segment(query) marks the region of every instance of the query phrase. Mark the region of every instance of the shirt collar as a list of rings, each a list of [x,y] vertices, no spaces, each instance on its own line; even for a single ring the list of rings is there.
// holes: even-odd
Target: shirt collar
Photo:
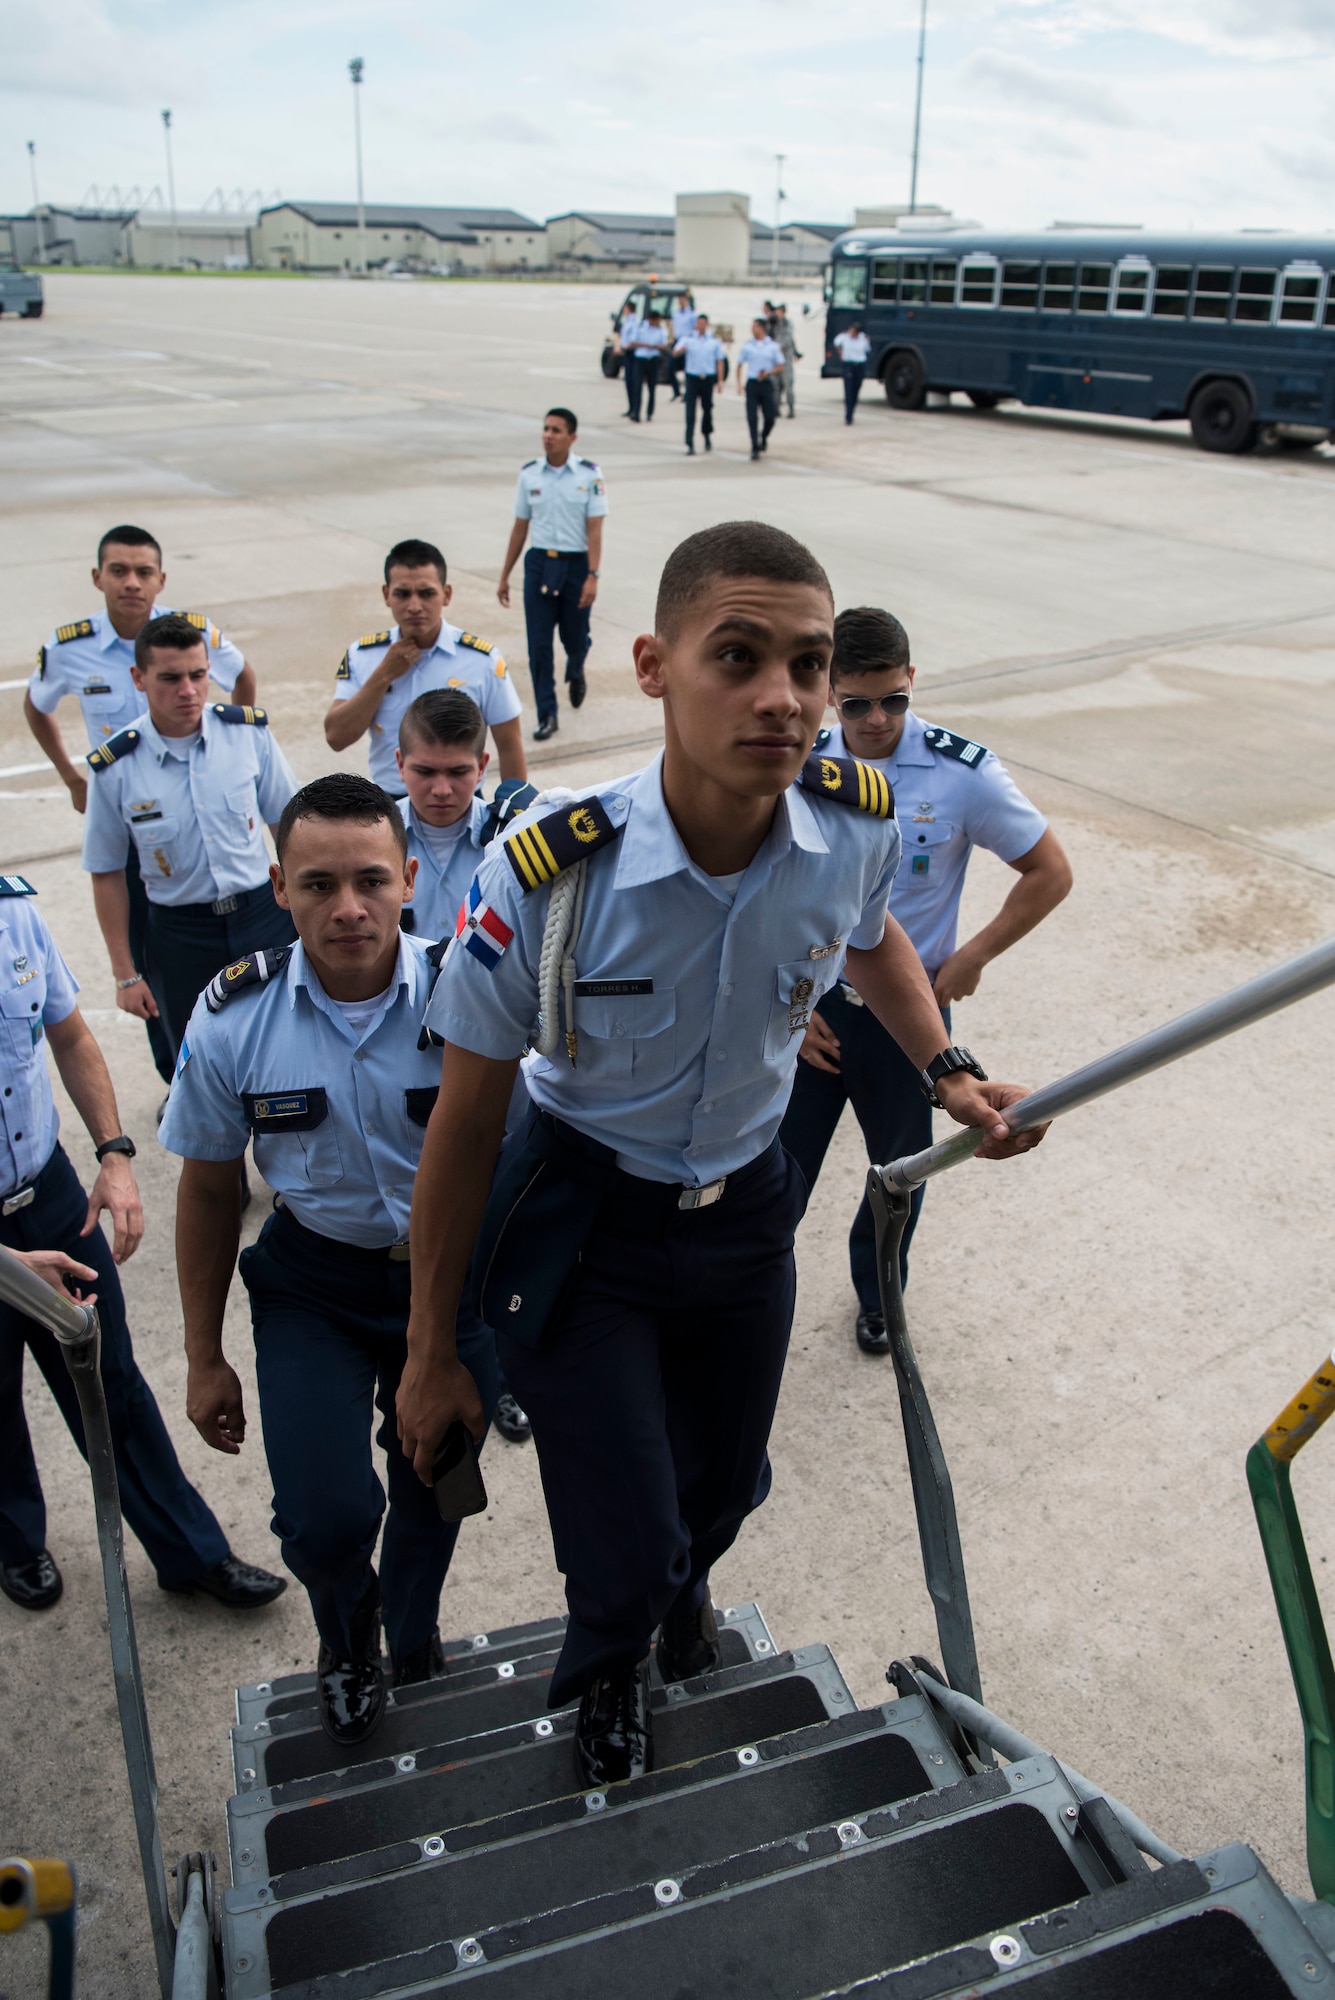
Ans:
[[[542,458],[540,470],[548,476],[557,477],[573,470],[575,463],[575,456],[572,452],[567,458],[564,464],[558,467],[551,464],[544,453]]]
[[[405,934],[400,934],[394,970],[388,985],[384,1012],[393,1005],[400,992],[406,989],[412,1002],[420,998],[424,1005],[427,995],[426,962],[409,947]],[[304,946],[299,939],[294,946],[287,970],[287,983],[290,1008],[295,1008],[298,991],[304,990],[311,1004],[333,1019],[337,1014],[305,952]]]
[[[475,795],[470,803],[467,837],[473,848],[481,848],[481,832],[486,809],[486,801],[479,795]],[[410,799],[405,795],[399,802],[400,811],[409,830],[421,833],[424,824],[416,813]],[[440,830],[432,828],[432,832]]]
[[[188,761],[189,751],[182,757],[181,744],[182,739],[163,737],[152,722],[150,714],[146,711],[135,721],[142,742],[146,743],[160,764],[169,753],[184,762]],[[209,706],[207,702],[200,716],[198,748],[207,750],[209,737]]]
[[[692,870],[693,865],[667,808],[662,787],[663,753],[640,774],[620,844],[616,881],[616,888],[639,886]],[[829,851],[815,814],[796,784],[782,794],[769,832],[755,858],[765,855],[771,863],[778,861],[793,845],[817,854]]]
[[[911,709],[906,712],[903,732],[892,758],[888,760],[896,765],[931,766],[934,760],[932,751],[925,741],[925,725]]]

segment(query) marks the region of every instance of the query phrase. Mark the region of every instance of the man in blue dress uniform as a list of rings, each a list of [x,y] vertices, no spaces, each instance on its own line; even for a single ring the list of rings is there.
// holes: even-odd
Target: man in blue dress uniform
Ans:
[[[633,644],[641,690],[664,705],[665,751],[650,767],[550,811],[538,806],[487,851],[426,1015],[445,1043],[441,1087],[417,1177],[412,1214],[413,1302],[397,1415],[404,1450],[424,1480],[449,1422],[461,1416],[479,1432],[484,1410],[455,1344],[454,1315],[477,1233],[482,1312],[495,1327],[506,1376],[531,1418],[571,1618],[549,1695],[553,1706],[580,1698],[575,1769],[591,1787],[636,1776],[653,1761],[644,1667],[654,1629],[665,1679],[706,1672],[719,1658],[708,1573],[769,1489],[767,1440],[781,1378],[794,1300],[793,1240],[806,1189],[777,1137],[802,1034],[842,965],[960,1122],[983,1126],[989,1155],[1024,1150],[997,1115],[1024,1091],[988,1082],[967,1052],[951,1050],[922,965],[886,908],[901,843],[885,781],[849,761],[808,761],[827,691],[834,618],[829,581],[811,553],[786,534],[758,523],[727,523],[692,536],[668,558],[652,631]],[[522,1049],[534,1120],[487,1194]]]

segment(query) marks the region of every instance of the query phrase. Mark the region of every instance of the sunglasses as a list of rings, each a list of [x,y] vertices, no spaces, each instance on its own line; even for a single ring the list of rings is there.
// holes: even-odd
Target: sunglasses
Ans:
[[[879,706],[886,716],[896,717],[904,715],[911,703],[911,690],[901,690],[877,698],[861,697],[848,697],[836,701],[835,705],[843,717],[849,720],[856,720],[867,716],[875,706]]]

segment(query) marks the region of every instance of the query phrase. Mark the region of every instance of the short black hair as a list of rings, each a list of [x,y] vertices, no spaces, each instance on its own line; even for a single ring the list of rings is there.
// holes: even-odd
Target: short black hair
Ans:
[[[148,670],[153,652],[159,650],[182,653],[205,645],[205,633],[186,616],[175,612],[148,620],[136,638],[134,648],[134,665],[142,671]]]
[[[831,663],[831,681],[847,676],[909,668],[911,657],[908,635],[901,621],[884,609],[863,606],[839,612],[834,624],[834,650]]]
[[[106,531],[99,541],[97,555],[97,566],[102,568],[106,549],[109,545],[117,544],[129,547],[150,547],[154,550],[160,569],[162,560],[161,546],[153,536],[141,528],[126,523]]]
[[[447,580],[447,564],[442,552],[434,545],[421,539],[410,538],[395,544],[386,556],[384,566],[384,582],[389,583],[391,569],[396,566],[414,569],[430,566],[436,569],[443,587]]]
[[[817,589],[833,602],[833,593],[826,572],[807,547],[781,529],[756,521],[724,522],[691,535],[671,553],[662,571],[655,609],[655,630],[672,637],[700,593],[716,578],[756,578],[773,583],[805,585]]]
[[[479,707],[469,695],[458,688],[431,689],[416,698],[405,711],[399,726],[399,748],[406,754],[413,743],[424,740],[442,746],[467,745],[480,760],[485,747],[487,724]]]
[[[561,406],[554,406],[545,413],[547,417],[555,417],[563,421],[569,431],[573,436],[578,430],[578,421],[576,415],[571,409]]]
[[[289,799],[280,817],[275,837],[276,851],[280,867],[293,826],[300,819],[313,818],[350,821],[368,826],[384,820],[389,822],[401,855],[407,857],[407,828],[396,801],[378,785],[361,775],[336,771],[305,784]]]

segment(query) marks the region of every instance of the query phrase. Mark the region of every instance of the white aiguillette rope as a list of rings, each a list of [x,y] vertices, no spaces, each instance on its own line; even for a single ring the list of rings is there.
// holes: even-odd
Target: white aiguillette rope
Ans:
[[[575,953],[581,925],[587,863],[584,859],[558,875],[551,885],[539,961],[539,1012],[530,1047],[546,1057],[554,1054],[561,1040],[561,996],[565,997],[565,1045],[572,1066],[576,1063],[577,1047],[574,1020]],[[564,787],[543,792],[531,807],[563,805],[580,795]]]

